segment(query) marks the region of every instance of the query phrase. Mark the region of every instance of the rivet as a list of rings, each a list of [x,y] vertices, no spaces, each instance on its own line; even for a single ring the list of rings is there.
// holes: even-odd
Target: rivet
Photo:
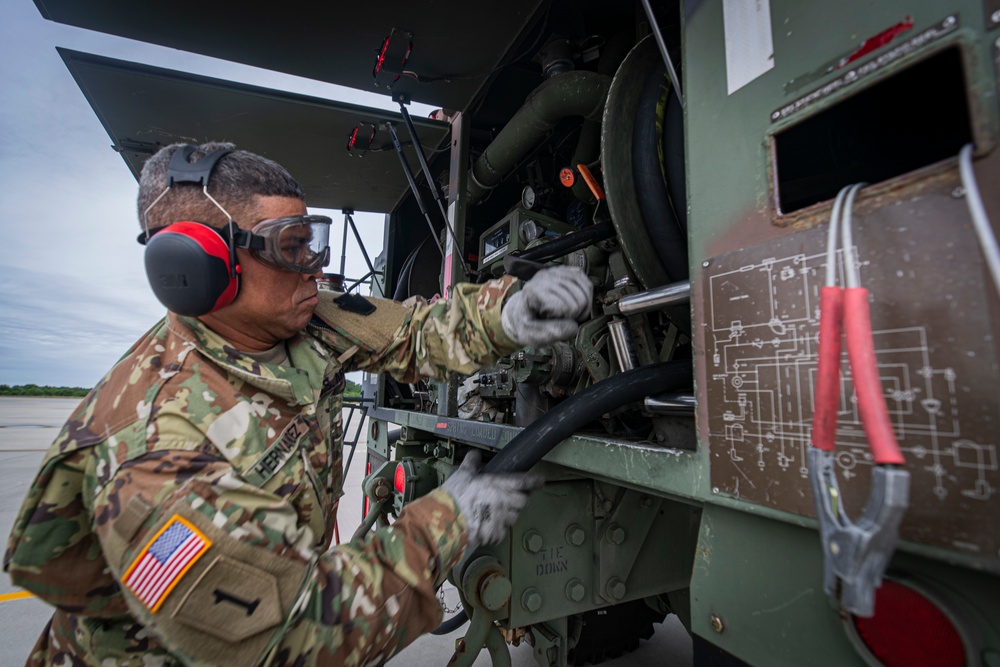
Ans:
[[[710,623],[713,630],[718,633],[722,633],[725,628],[724,624],[721,618],[715,614],[710,615]]]

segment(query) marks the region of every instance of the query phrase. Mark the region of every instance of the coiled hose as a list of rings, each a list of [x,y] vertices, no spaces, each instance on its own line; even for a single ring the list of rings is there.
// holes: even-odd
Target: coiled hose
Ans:
[[[591,386],[560,403],[518,434],[492,459],[483,468],[482,473],[507,473],[528,471],[559,443],[570,437],[578,430],[594,420],[594,416],[606,413],[651,395],[691,388],[693,384],[692,362],[688,360],[661,362],[618,374]],[[436,635],[449,634],[469,620],[464,609],[430,633]]]

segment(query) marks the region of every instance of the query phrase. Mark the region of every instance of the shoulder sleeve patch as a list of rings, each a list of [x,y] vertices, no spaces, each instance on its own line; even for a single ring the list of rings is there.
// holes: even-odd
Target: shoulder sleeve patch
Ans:
[[[181,602],[173,616],[179,620],[229,642],[239,642],[277,625],[283,620],[277,580],[272,574],[220,554],[208,567]]]
[[[356,313],[367,317],[377,309],[376,305],[364,297],[356,294],[344,293],[333,300],[340,308],[349,312]]]
[[[137,555],[120,580],[152,613],[156,613],[169,595],[188,571],[209,548],[213,543],[187,520],[175,514],[154,536]]]

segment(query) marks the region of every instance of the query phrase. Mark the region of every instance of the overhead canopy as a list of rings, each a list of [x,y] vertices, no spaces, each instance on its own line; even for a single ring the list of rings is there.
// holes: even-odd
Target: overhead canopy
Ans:
[[[231,141],[241,148],[269,157],[286,167],[304,186],[309,206],[335,209],[350,208],[360,211],[390,212],[407,189],[407,182],[383,122],[396,121],[401,140],[408,139],[400,114],[117,60],[59,48],[61,56],[134,176],[138,177],[145,159],[160,147],[176,142],[197,143],[215,140]],[[374,145],[388,147],[381,151],[369,151],[362,156],[349,154],[346,148],[350,134],[360,121],[379,127]],[[414,117],[413,121],[426,155],[436,148],[450,130],[447,123]],[[415,151],[410,146],[404,150],[413,169],[419,169]]]
[[[393,29],[412,34],[412,51],[405,67],[398,67],[404,41],[396,41],[387,66],[411,71],[421,78],[438,80],[422,83],[404,74],[391,90],[410,94],[412,100],[455,110],[464,110],[491,73],[514,56],[522,55],[511,50],[527,24],[544,0],[438,0],[434,2],[386,0],[379,2],[286,2],[267,7],[223,2],[139,2],[132,0],[34,0],[44,18],[66,24],[359,89],[390,92],[385,86],[376,88],[372,74],[377,52]]]

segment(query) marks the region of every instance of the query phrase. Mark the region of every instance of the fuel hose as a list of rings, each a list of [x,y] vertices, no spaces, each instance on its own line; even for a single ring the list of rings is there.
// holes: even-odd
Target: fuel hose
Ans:
[[[691,388],[693,384],[692,362],[688,360],[660,362],[615,375],[593,385],[570,397],[544,414],[514,437],[500,452],[483,467],[482,473],[507,473],[528,471],[559,443],[573,435],[576,431],[593,421],[595,416],[609,412],[651,395]],[[432,631],[434,635],[448,634],[462,626],[469,619],[464,609]]]

